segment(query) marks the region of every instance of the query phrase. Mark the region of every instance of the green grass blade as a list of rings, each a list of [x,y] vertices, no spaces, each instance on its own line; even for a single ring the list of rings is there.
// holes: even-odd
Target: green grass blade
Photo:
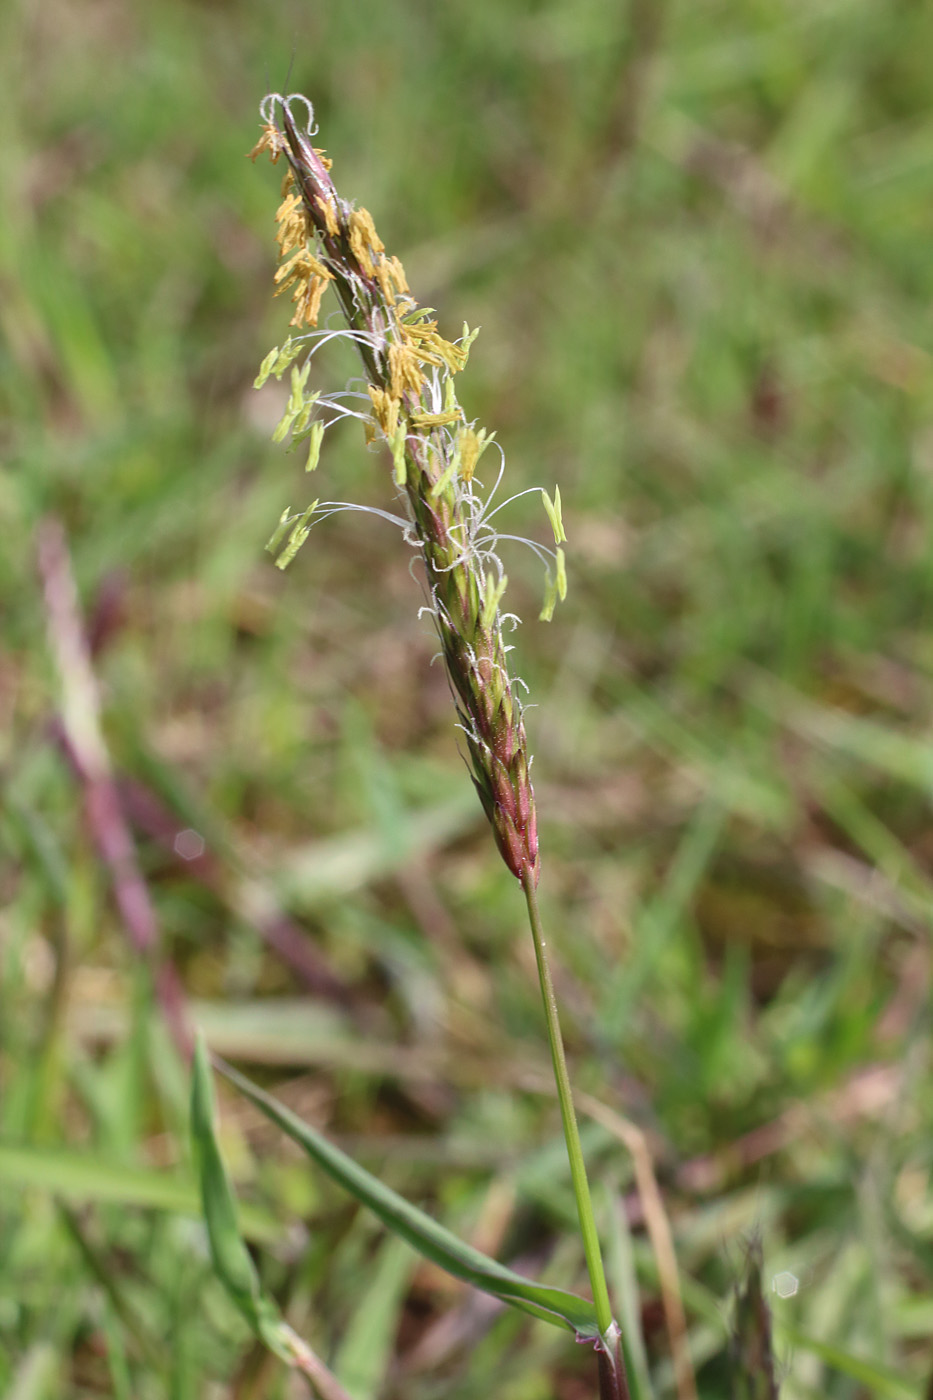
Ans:
[[[283,1336],[283,1321],[274,1303],[263,1292],[257,1272],[238,1228],[234,1196],[221,1157],[214,1130],[215,1108],[210,1069],[203,1038],[199,1036],[194,1057],[191,1108],[192,1142],[215,1273],[232,1301],[254,1331],[276,1355],[289,1364],[293,1355]]]
[[[809,1337],[790,1328],[783,1328],[781,1334],[783,1340],[802,1352],[808,1352],[825,1362],[827,1366],[857,1381],[874,1396],[890,1400],[920,1400],[923,1394],[922,1385],[910,1382],[890,1369],[851,1354],[841,1348]]]
[[[390,1235],[385,1240],[372,1264],[371,1278],[361,1297],[342,1341],[333,1370],[353,1400],[377,1400],[391,1361],[402,1308],[415,1259],[406,1243]]]
[[[98,1154],[80,1153],[64,1149],[0,1144],[0,1187],[16,1190],[44,1190],[65,1200],[81,1203],[92,1202],[161,1211],[193,1217],[200,1215],[197,1189],[190,1178],[150,1169],[132,1167]],[[243,1232],[248,1238],[257,1242],[274,1240],[280,1233],[277,1223],[270,1215],[251,1208],[244,1208],[242,1215]]]
[[[386,1186],[286,1108],[227,1065],[220,1063],[217,1068],[252,1102],[310,1155],[329,1175],[378,1216],[385,1226],[442,1269],[505,1302],[547,1322],[573,1330],[581,1340],[595,1340],[599,1334],[593,1304],[571,1293],[532,1282],[466,1244]]]

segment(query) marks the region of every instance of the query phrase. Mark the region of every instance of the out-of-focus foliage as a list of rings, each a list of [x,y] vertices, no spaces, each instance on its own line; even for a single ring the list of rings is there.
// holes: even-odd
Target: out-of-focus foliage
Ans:
[[[447,334],[481,325],[459,396],[506,449],[512,490],[561,485],[571,594],[551,626],[538,625],[538,569],[509,558],[510,594],[526,618],[514,653],[537,706],[528,716],[542,826],[543,893],[576,1082],[647,1130],[672,1224],[701,1396],[730,1396],[731,1307],[752,1234],[759,1234],[783,1397],[921,1396],[933,1368],[930,1045],[931,749],[933,550],[933,122],[928,99],[933,10],[920,4],[489,0],[127,4],[12,1],[0,11],[0,1098],[0,1393],[39,1397],[286,1396],[288,1374],[260,1351],[212,1275],[186,1145],[186,1076],[170,1044],[149,971],[132,952],[57,721],[64,704],[35,563],[38,521],[54,514],[67,530],[102,698],[104,736],[170,963],[214,1049],[236,1059],[405,1195],[519,1271],[577,1290],[584,1278],[554,1103],[534,1088],[547,1070],[532,962],[515,885],[496,859],[457,750],[450,703],[407,550],[390,527],[358,515],[325,521],[284,576],[262,550],[283,509],[306,495],[303,461],[269,442],[288,388],[250,385],[288,317],[271,295],[278,172],[246,161],[266,86],[308,92],[343,190],[357,194]],[[221,1138],[268,1293],[359,1395],[524,1399],[588,1394],[591,1361],[550,1328],[492,1310],[426,1266],[404,1278],[373,1222],[226,1095]],[[593,1123],[584,1136],[602,1200],[628,1204],[616,1283],[638,1315],[656,1395],[674,1395],[658,1278],[626,1149]],[[352,426],[328,436],[314,490],[391,509],[391,469]],[[353,1376],[381,1266],[394,1270],[383,1375]],[[498,519],[520,536],[541,522],[520,500]],[[316,371],[330,384],[358,371],[337,352]]]

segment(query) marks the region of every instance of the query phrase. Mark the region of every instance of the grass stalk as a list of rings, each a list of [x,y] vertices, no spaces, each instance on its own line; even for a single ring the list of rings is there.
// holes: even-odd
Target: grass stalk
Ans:
[[[534,881],[529,874],[522,881],[534,947],[550,1050],[584,1251],[600,1332],[607,1347],[611,1345],[614,1322],[574,1105],[556,999]]]

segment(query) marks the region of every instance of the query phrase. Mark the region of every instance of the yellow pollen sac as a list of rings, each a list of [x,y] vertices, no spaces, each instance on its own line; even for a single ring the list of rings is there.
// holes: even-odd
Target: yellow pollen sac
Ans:
[[[377,233],[371,216],[365,208],[350,211],[349,220],[349,241],[352,252],[367,275],[374,276],[376,269],[376,262],[372,255],[384,252],[384,245]]]
[[[333,201],[319,196],[316,202],[324,220],[327,231],[331,236],[336,237],[340,231],[340,227]]]
[[[313,234],[306,211],[299,195],[293,193],[283,201],[276,215],[279,227],[276,237],[283,257],[294,249],[301,249]]]
[[[462,411],[459,407],[454,410],[434,414],[428,413],[415,413],[411,415],[411,424],[417,428],[426,428],[446,425],[461,420],[463,415]]]
[[[324,276],[314,276],[297,288],[293,299],[296,304],[296,311],[289,325],[299,327],[304,324],[316,326],[322,298],[331,274]]]
[[[462,480],[468,482],[472,479],[480,453],[480,441],[476,432],[470,428],[463,428],[458,435],[457,445],[459,450],[460,460],[459,472]]]
[[[396,256],[392,256],[389,260],[392,268],[393,277],[400,293],[405,294],[410,294],[410,289],[402,263]]]
[[[396,303],[396,295],[393,283],[392,270],[388,260],[384,255],[380,255],[375,265],[375,277],[379,284],[384,299],[388,305],[394,307]]]
[[[278,292],[282,292],[294,281],[304,282],[314,277],[325,282],[331,280],[331,274],[326,267],[305,249],[300,249],[285,263],[275,273],[274,281],[278,284]]]
[[[420,342],[418,353],[421,360],[436,366],[445,365],[453,373],[459,371],[465,363],[467,357],[462,350],[442,337],[437,330],[437,323],[432,321],[406,323],[404,328],[406,336]]]
[[[254,162],[257,157],[265,151],[269,151],[272,163],[276,164],[285,146],[284,138],[274,125],[268,124],[263,129],[262,134],[253,149],[248,153],[248,157]]]
[[[433,342],[437,337],[437,321],[405,321],[406,334],[416,340],[429,343]]]
[[[320,159],[325,170],[330,171],[333,163],[331,159],[326,156],[323,148],[313,148],[315,153]]]
[[[301,203],[300,195],[291,191],[283,200],[276,212],[275,218],[278,223],[284,223]]]
[[[285,257],[293,251],[302,249],[309,239],[309,230],[305,221],[302,217],[295,215],[288,223],[280,228],[276,236],[280,247],[280,256]]]
[[[434,345],[437,353],[452,373],[456,373],[463,369],[467,360],[468,352],[446,340],[442,337],[438,336]]]
[[[421,371],[417,354],[407,346],[396,343],[391,343],[388,350],[390,385],[392,395],[399,399],[407,388],[416,393],[420,392],[424,383],[424,377]]]
[[[411,347],[411,351],[416,357],[420,364],[429,364],[438,367],[444,363],[443,359],[430,348],[428,343],[423,342],[419,343],[410,335],[411,327],[402,324],[399,329],[405,343]]]
[[[368,392],[373,403],[374,415],[379,425],[386,437],[392,437],[398,425],[399,400],[383,389],[372,385],[367,385]]]

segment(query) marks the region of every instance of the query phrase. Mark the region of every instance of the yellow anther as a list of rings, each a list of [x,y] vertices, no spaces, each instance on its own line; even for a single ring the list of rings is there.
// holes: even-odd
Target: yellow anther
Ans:
[[[286,195],[276,212],[275,218],[278,223],[284,223],[301,204],[301,198],[297,193],[291,192]]]
[[[421,428],[426,428],[446,425],[461,420],[463,415],[461,408],[450,411],[438,413],[412,413],[411,422],[414,427]]]
[[[395,255],[388,259],[392,277],[396,285],[398,292],[405,294],[409,294],[410,290],[403,266],[400,261]]]
[[[425,381],[420,367],[418,355],[408,346],[393,342],[388,350],[390,386],[392,395],[397,398],[401,398],[406,389],[419,394]]]
[[[384,245],[377,233],[371,216],[365,207],[351,211],[348,222],[348,236],[351,249],[363,271],[369,276],[374,276],[376,269],[376,262],[373,256],[384,252]]]
[[[289,325],[297,327],[307,324],[316,327],[322,298],[331,275],[327,274],[323,277],[315,276],[298,288],[293,299],[296,304],[296,311]]]
[[[282,135],[274,125],[269,124],[264,127],[259,140],[248,155],[254,163],[256,158],[265,151],[269,151],[272,163],[277,163],[279,156],[284,149],[284,139]]]
[[[398,425],[399,407],[399,400],[382,388],[371,385],[366,385],[373,404],[374,415],[379,425],[386,437],[392,437],[395,433]]]
[[[340,228],[333,201],[318,195],[317,204],[323,217],[328,234],[335,237],[339,234]]]
[[[379,284],[384,300],[391,306],[395,306],[396,296],[392,271],[389,260],[384,255],[380,255],[375,265],[375,277]]]

